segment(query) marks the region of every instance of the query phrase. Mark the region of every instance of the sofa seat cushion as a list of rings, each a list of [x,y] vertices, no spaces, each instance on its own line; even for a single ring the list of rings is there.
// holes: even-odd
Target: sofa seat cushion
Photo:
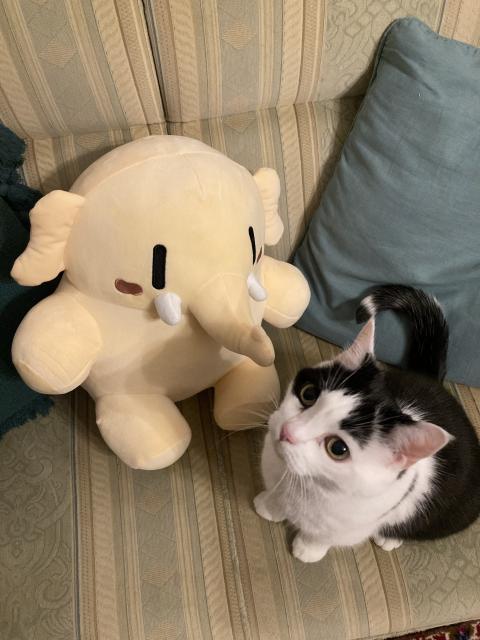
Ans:
[[[369,542],[353,549],[332,549],[320,563],[309,565],[295,560],[289,553],[290,534],[283,525],[263,522],[252,509],[252,499],[261,486],[258,467],[263,429],[226,434],[212,423],[210,391],[182,403],[182,411],[192,426],[193,440],[185,456],[172,467],[157,471],[135,471],[122,464],[103,442],[95,425],[94,406],[84,391],[58,398],[51,414],[8,433],[1,443],[2,453],[0,506],[2,510],[0,560],[2,569],[0,625],[7,637],[16,624],[16,638],[98,638],[155,640],[177,638],[225,640],[249,637],[276,640],[324,640],[381,637],[480,617],[480,522],[461,534],[433,543],[409,543],[388,554]],[[330,357],[334,348],[293,328],[273,336],[283,372]],[[461,400],[474,424],[480,425],[480,391],[459,386],[450,389]]]

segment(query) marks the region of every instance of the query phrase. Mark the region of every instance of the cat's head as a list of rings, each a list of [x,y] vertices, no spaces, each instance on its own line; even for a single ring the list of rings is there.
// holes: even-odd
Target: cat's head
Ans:
[[[301,370],[291,384],[278,410],[270,417],[269,425],[277,452],[284,460],[290,473],[309,477],[365,495],[375,495],[383,491],[386,485],[395,481],[402,472],[420,460],[432,456],[449,442],[451,436],[441,427],[420,419],[413,408],[400,407],[385,386],[384,373],[373,356],[374,324],[371,319],[361,331],[353,344],[334,359],[315,367]]]

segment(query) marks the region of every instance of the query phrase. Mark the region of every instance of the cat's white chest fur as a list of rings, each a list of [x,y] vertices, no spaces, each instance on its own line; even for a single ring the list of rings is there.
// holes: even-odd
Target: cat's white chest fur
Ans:
[[[403,522],[418,509],[418,504],[422,497],[428,494],[434,463],[432,459],[421,460],[407,471],[394,485],[387,487],[376,496],[371,495],[363,497],[356,492],[354,487],[339,487],[327,478],[317,479],[289,475],[285,463],[277,452],[273,435],[270,431],[266,436],[262,457],[262,472],[266,489],[256,498],[255,507],[260,516],[273,521],[287,520],[300,530],[303,539],[321,540],[322,556],[332,546],[350,546],[358,544],[369,538],[381,539],[383,548],[395,548],[399,543],[382,539],[379,532],[383,526]],[[315,555],[310,557],[298,542],[294,547],[294,554],[301,553],[303,561],[313,561],[321,559]]]

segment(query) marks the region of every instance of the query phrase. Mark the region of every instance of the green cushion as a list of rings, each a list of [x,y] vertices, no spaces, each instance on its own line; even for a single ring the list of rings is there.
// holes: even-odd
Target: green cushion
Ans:
[[[451,333],[447,378],[480,387],[480,49],[440,37],[416,18],[396,20],[384,35],[377,55],[371,83],[342,152],[338,165],[294,261],[307,277],[312,291],[311,304],[297,325],[304,330],[341,345],[351,341],[358,330],[354,318],[357,301],[374,285],[382,283],[402,283],[419,287],[437,296],[445,310]],[[388,362],[400,365],[406,342],[406,329],[400,320],[389,313],[379,318],[376,344],[377,356]]]

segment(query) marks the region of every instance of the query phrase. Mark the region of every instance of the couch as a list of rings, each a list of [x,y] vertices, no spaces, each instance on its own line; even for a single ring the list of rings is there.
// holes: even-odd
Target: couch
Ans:
[[[213,424],[209,391],[180,404],[193,429],[193,442],[184,457],[168,469],[150,472],[127,469],[104,444],[96,427],[92,402],[83,390],[56,399],[52,412],[8,433],[0,443],[0,637],[5,640],[249,640],[345,640],[386,637],[480,617],[480,522],[458,536],[431,543],[407,544],[388,554],[368,542],[354,549],[335,549],[319,564],[298,563],[289,553],[291,534],[284,526],[263,521],[252,510],[252,499],[262,484],[258,470],[262,429],[227,434]],[[398,16],[416,15],[445,36],[480,45],[480,3],[476,0],[132,0],[6,0],[0,4],[0,119],[29,143],[23,171],[28,184],[45,192],[70,186],[83,169],[110,148],[148,134],[180,134],[202,139],[252,170],[264,165],[276,168],[282,181],[281,210],[286,231],[273,256],[289,258],[320,198],[365,90],[374,49],[385,27]],[[299,367],[330,357],[337,348],[294,329],[270,332],[283,385]],[[476,426],[480,428],[480,390],[448,384]]]

